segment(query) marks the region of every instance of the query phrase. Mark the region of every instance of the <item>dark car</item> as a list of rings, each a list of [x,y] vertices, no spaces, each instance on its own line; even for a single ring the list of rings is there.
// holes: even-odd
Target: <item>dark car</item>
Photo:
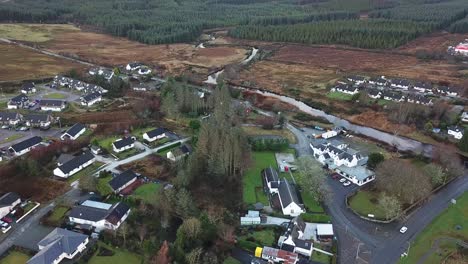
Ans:
[[[13,220],[11,218],[7,217],[3,217],[1,220],[9,224],[13,222]]]

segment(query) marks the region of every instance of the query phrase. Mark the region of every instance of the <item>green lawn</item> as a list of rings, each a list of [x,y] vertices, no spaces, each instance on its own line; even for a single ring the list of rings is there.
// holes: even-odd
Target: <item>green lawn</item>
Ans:
[[[305,206],[306,206],[307,210],[307,212],[318,213],[324,213],[324,210],[322,206],[314,199],[310,193],[303,191],[302,193],[301,191],[301,196]]]
[[[62,206],[57,206],[59,207],[54,208],[51,215],[48,217],[48,221],[59,224],[65,216],[65,215],[69,210],[70,208]]]
[[[314,261],[322,263],[327,264],[331,263],[332,258],[333,257],[322,253],[315,250],[314,249],[311,258]],[[318,244],[314,244],[314,247],[319,248],[321,248],[322,247]]]
[[[51,93],[44,95],[43,98],[46,99],[66,99],[67,97],[67,95],[60,93]]]
[[[98,143],[101,148],[106,149],[109,153],[113,153],[113,150],[112,143],[116,141],[117,140],[123,138],[120,136],[109,136],[104,138],[98,139]]]
[[[82,176],[86,174],[94,174],[98,168],[102,166],[104,163],[96,161],[95,162],[81,171],[68,178],[66,182],[71,183],[77,180]]]
[[[338,100],[346,101],[350,101],[352,99],[353,95],[351,95],[339,92],[329,92],[326,96],[331,99]]]
[[[382,209],[378,207],[377,203],[373,203],[371,200],[373,199],[378,200],[378,194],[373,192],[365,191],[358,191],[357,194],[350,198],[348,201],[351,208],[358,213],[366,217],[369,214],[373,214],[376,219],[385,219],[385,213]]]
[[[434,220],[430,225],[426,227],[422,233],[417,236],[415,240],[411,245],[409,256],[401,259],[400,264],[408,264],[417,263],[420,258],[430,249],[436,239],[443,237],[450,237],[457,238],[464,241],[468,241],[468,192],[465,192],[457,201],[455,205],[450,204],[447,209]],[[440,243],[441,254],[433,253],[426,259],[424,263],[443,263],[443,260],[449,255],[454,252],[456,248],[454,243]],[[455,230],[457,225],[461,226],[461,230]]]
[[[130,252],[124,250],[111,247],[102,243],[98,243],[100,247],[104,247],[114,252],[114,256],[98,256],[99,249],[97,252],[89,261],[88,264],[139,264],[143,261],[141,257],[136,254],[134,254]]]
[[[107,176],[102,178],[99,178],[98,181],[97,186],[97,190],[102,196],[106,196],[112,193],[113,191],[108,183],[112,178],[111,174]]]
[[[238,237],[239,242],[240,241],[247,241],[252,242],[256,244],[260,247],[267,246],[272,246],[277,243],[276,242],[275,234],[273,229],[264,229],[266,230],[256,231],[250,232],[249,234]]]
[[[0,259],[0,264],[25,264],[30,258],[31,257],[26,254],[18,251],[10,251],[9,254],[4,257],[5,258]]]
[[[161,184],[152,183],[148,183],[139,187],[134,191],[132,195],[134,198],[143,200],[145,202],[149,202],[154,198],[154,194],[156,194],[161,188],[162,187]]]
[[[277,167],[276,161],[275,157],[274,152],[252,152],[252,163],[250,168],[246,172],[244,176],[243,183],[243,199],[246,204],[253,204],[257,202],[262,202],[265,206],[269,204],[267,196],[261,191],[263,187],[261,172],[264,169],[270,166],[276,169]]]
[[[223,264],[240,264],[242,263],[232,257],[228,257],[228,258],[224,260]]]
[[[10,142],[21,138],[25,136],[21,134],[14,134],[10,136],[1,141],[0,140],[0,144],[2,144]]]

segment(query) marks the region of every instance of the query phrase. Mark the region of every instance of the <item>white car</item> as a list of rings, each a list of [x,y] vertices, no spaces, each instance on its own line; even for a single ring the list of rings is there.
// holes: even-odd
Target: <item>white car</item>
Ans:
[[[343,183],[343,186],[348,186],[352,183],[349,181],[347,181]]]
[[[341,178],[339,181],[341,183],[343,183],[347,180],[345,178]]]
[[[0,222],[0,227],[5,228],[9,226],[9,224],[5,222],[1,221]]]
[[[4,125],[0,128],[4,129],[8,129],[10,127],[8,125]]]
[[[400,233],[404,234],[407,230],[408,228],[406,226],[402,226],[404,227],[401,227],[400,231],[399,229]]]

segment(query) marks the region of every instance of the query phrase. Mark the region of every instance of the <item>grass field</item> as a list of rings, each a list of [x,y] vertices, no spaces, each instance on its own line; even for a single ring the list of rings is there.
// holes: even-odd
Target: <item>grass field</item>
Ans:
[[[102,178],[99,178],[98,181],[97,186],[97,190],[102,196],[106,196],[112,193],[113,191],[109,185],[108,183],[112,178],[111,174],[107,176]]]
[[[250,205],[259,202],[263,203],[265,205],[269,204],[267,196],[261,191],[255,191],[258,189],[262,190],[263,186],[261,174],[262,170],[270,166],[277,168],[274,152],[252,152],[252,163],[250,168],[246,172],[244,176],[243,183],[243,198],[245,203]]]
[[[130,252],[124,250],[111,247],[103,243],[99,243],[99,247],[104,247],[114,252],[114,256],[98,256],[97,252],[89,261],[88,264],[138,264],[142,263],[142,258],[136,254],[134,254]]]
[[[435,240],[439,238],[446,237],[456,238],[466,242],[468,239],[468,192],[465,192],[457,201],[456,205],[449,204],[446,210],[441,214],[420,234],[417,237],[411,245],[410,253],[407,257],[400,260],[399,264],[408,264],[417,263],[424,254],[429,251]],[[456,250],[456,247],[454,243],[441,243],[440,246],[441,250],[439,250],[440,254],[434,252],[426,259],[424,263],[442,263],[445,258]],[[460,230],[455,229],[456,226],[461,226]],[[467,263],[462,261],[460,262],[452,262],[455,263]]]
[[[7,143],[21,138],[25,136],[21,134],[14,134],[0,141],[0,144]]]
[[[51,93],[44,95],[43,98],[48,99],[66,99],[68,96],[66,94],[58,93]]]
[[[132,197],[143,200],[143,201],[148,203],[149,202],[155,197],[154,195],[162,188],[161,184],[152,183],[148,183],[139,187],[133,192]]]
[[[335,100],[350,101],[352,99],[353,95],[351,95],[339,92],[330,92],[327,94],[327,98],[333,99]]]
[[[265,135],[274,135],[281,136],[288,139],[290,143],[295,144],[296,142],[296,138],[292,132],[287,129],[278,129],[266,130],[258,127],[254,127],[248,126],[250,127],[242,127],[246,134],[250,136]]]
[[[264,230],[251,232],[249,234],[238,237],[238,240],[249,241],[254,240],[256,244],[260,247],[267,246],[272,246],[276,243],[275,235],[274,231],[271,229],[266,229]]]
[[[59,225],[65,216],[65,215],[70,209],[70,208],[62,206],[57,206],[59,207],[54,208],[51,215],[47,218],[49,222],[55,223],[58,225]]]
[[[18,251],[10,251],[9,254],[4,257],[5,258],[0,259],[0,264],[26,264],[26,263],[30,258],[31,257],[26,254]]]
[[[79,29],[71,25],[63,24],[50,24],[45,26],[38,24],[0,24],[0,38],[4,38],[22,41],[31,42],[44,42],[52,40],[56,35],[62,33],[66,32],[79,31]]]
[[[383,210],[377,206],[377,203],[374,203],[370,200],[374,199],[376,200],[378,199],[378,195],[379,194],[366,191],[358,191],[356,195],[355,195],[349,199],[349,206],[355,211],[360,214],[364,216],[367,216],[368,214],[372,214],[378,219],[385,219],[385,214]]]

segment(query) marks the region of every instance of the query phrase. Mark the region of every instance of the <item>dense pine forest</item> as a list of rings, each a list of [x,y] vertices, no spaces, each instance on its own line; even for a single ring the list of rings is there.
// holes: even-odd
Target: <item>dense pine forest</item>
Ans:
[[[219,27],[231,27],[230,33],[233,37],[262,40],[325,44],[343,44],[367,48],[389,48],[398,46],[425,33],[446,28],[455,32],[464,32],[467,22],[462,20],[467,15],[468,1],[464,0],[84,0],[80,1],[70,0],[17,0],[0,3],[0,22],[71,23],[94,26],[104,32],[149,44],[157,44],[183,42],[191,42],[197,39],[203,30]]]

